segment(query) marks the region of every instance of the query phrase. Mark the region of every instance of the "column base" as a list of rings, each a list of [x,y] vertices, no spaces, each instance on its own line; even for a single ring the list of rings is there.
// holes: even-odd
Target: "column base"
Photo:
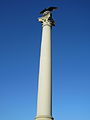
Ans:
[[[38,116],[34,119],[37,120],[54,120],[54,118],[49,116]]]

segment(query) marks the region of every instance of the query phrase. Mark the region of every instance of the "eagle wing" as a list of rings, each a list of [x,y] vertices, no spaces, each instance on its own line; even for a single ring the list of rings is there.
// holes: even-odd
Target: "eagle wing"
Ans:
[[[42,14],[47,11],[52,11],[57,9],[57,7],[51,7],[47,8],[46,10],[46,8],[39,13]]]

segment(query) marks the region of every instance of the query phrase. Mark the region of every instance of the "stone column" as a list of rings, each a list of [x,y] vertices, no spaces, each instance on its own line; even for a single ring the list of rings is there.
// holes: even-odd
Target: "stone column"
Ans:
[[[39,74],[38,89],[38,93],[37,108],[37,113],[36,120],[50,120],[54,119],[52,117],[52,52],[51,54],[52,50],[51,39],[51,34],[52,26],[55,24],[52,18],[52,15],[49,11],[48,14],[47,14],[42,17],[38,19],[42,24],[42,40],[41,47],[40,62]]]

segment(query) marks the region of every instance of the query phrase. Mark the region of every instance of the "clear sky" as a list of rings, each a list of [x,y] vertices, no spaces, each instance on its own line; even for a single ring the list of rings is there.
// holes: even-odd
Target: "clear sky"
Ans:
[[[37,83],[38,79],[39,59],[40,52],[41,34],[41,24],[36,20],[40,16],[39,13],[43,8],[51,6],[56,6],[60,8],[53,13],[53,17],[56,22],[56,26],[53,29],[53,37],[52,41],[53,55],[53,117],[57,120],[90,120],[90,0],[0,0],[0,120],[34,120],[36,113]]]

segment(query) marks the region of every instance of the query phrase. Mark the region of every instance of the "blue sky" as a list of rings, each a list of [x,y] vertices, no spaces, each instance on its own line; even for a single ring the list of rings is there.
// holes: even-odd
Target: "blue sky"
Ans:
[[[40,16],[39,13],[42,9],[51,6],[56,6],[60,8],[53,13],[53,17],[56,22],[56,26],[52,29],[53,35],[52,34],[53,61],[53,65],[52,63],[53,69],[53,117],[57,120],[90,120],[90,1],[88,0],[46,0],[0,0],[0,120],[28,120],[32,119],[33,120],[36,114],[36,105],[38,77],[39,61],[40,50],[41,38],[41,24],[36,20]]]

